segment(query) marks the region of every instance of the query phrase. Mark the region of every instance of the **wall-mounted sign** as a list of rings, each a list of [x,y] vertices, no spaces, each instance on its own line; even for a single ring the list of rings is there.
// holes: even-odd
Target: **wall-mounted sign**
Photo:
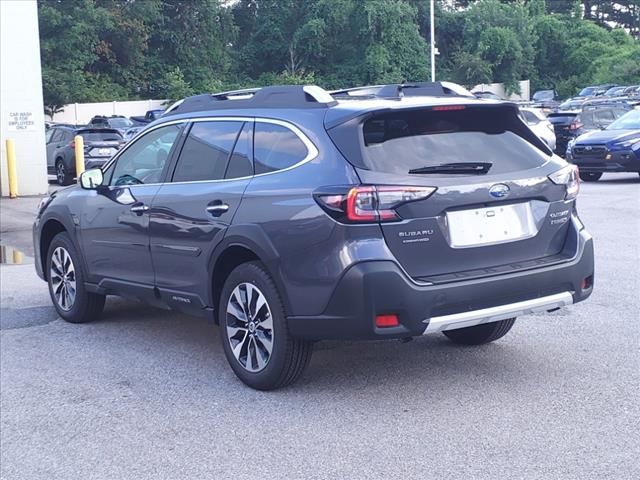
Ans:
[[[33,119],[33,112],[9,112],[8,119],[8,130],[10,131],[35,130],[35,123]]]

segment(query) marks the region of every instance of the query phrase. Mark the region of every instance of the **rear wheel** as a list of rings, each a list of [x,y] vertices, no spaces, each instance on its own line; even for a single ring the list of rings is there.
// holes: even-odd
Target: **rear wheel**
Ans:
[[[508,333],[515,322],[516,318],[511,318],[505,320],[458,329],[444,331],[443,334],[450,340],[455,343],[466,345],[478,345],[492,342],[502,337]]]
[[[84,283],[84,275],[81,268],[79,256],[70,238],[67,233],[59,233],[52,241],[48,250],[46,266],[50,296],[59,315],[65,320],[72,323],[82,323],[91,321],[98,317],[104,308],[105,296],[87,292]]]
[[[289,333],[284,308],[274,282],[260,262],[250,262],[239,266],[231,272],[224,285],[219,304],[220,335],[226,357],[235,374],[248,386],[261,390],[270,390],[286,386],[296,381],[300,376],[309,362],[312,351],[312,343],[292,337]]]
[[[586,182],[593,182],[597,181],[601,178],[603,174],[600,172],[580,172],[579,175],[581,180],[585,181]]]
[[[73,178],[71,174],[65,165],[63,159],[60,158],[56,160],[56,178],[59,185],[64,186],[71,185]]]

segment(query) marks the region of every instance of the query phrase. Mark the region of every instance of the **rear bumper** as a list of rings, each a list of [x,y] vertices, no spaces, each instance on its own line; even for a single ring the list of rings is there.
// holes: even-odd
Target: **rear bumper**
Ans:
[[[85,169],[101,168],[109,159],[110,158],[100,157],[85,157]]]
[[[597,173],[600,172],[640,172],[640,158],[631,150],[622,150],[624,151],[609,152],[612,158],[608,159],[593,157],[586,157],[582,156],[578,157],[568,156],[567,160],[579,167],[580,171]]]
[[[365,339],[400,338],[485,323],[539,311],[549,310],[584,300],[592,293],[594,267],[593,240],[585,229],[576,232],[575,245],[576,256],[565,263],[513,273],[477,279],[433,285],[416,284],[392,261],[370,261],[353,265],[340,280],[324,313],[314,317],[292,316],[288,318],[292,335],[313,340],[328,339]],[[382,314],[397,314],[400,323],[398,327],[379,328],[375,327],[375,317]],[[583,280],[590,277],[588,288],[582,289]]]

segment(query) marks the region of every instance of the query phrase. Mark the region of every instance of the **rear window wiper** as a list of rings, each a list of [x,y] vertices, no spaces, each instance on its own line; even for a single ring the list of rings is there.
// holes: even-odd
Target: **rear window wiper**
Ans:
[[[493,163],[477,162],[462,162],[460,163],[448,163],[422,167],[409,170],[408,174],[487,174]]]

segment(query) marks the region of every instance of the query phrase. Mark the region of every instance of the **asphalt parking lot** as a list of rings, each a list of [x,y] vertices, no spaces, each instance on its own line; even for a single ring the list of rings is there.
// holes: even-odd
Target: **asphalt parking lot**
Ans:
[[[30,224],[38,199],[2,200],[2,243],[21,250],[23,265],[0,265],[1,295],[0,330],[0,478],[5,479],[111,479],[284,478],[325,479],[406,478],[427,479],[632,479],[639,478],[640,302],[640,177],[633,174],[605,175],[599,183],[583,184],[577,208],[596,241],[596,287],[590,300],[551,314],[522,317],[507,336],[493,344],[476,348],[453,346],[441,336],[427,336],[405,344],[396,341],[364,343],[334,342],[317,344],[309,369],[298,383],[281,391],[262,393],[243,386],[226,363],[216,327],[202,320],[111,298],[101,321],[77,326],[60,321],[51,305],[45,284],[38,279],[30,262]],[[6,249],[2,258],[14,258]]]

